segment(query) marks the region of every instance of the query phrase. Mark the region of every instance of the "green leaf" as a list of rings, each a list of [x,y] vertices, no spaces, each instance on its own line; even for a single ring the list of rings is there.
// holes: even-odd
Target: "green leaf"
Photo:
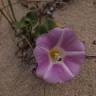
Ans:
[[[36,32],[34,34],[37,36],[39,36],[45,33],[49,33],[47,32],[49,31],[57,26],[53,19],[48,17],[45,17],[40,24],[36,27],[34,31]],[[33,34],[32,33],[32,35],[33,35]]]
[[[25,18],[29,20],[30,23],[34,25],[35,24],[37,23],[38,19],[37,11],[33,10],[30,12],[29,11],[25,17]]]
[[[26,26],[25,22],[21,21],[20,22],[16,22],[16,24],[15,22],[16,28],[20,29],[26,27]]]
[[[39,25],[38,25],[35,30],[35,34],[38,36],[48,32],[47,26],[43,24]]]
[[[48,26],[48,31],[58,26],[56,24],[55,22],[52,18],[46,17],[45,16],[45,21],[47,28]]]
[[[32,27],[38,22],[38,18],[37,13],[35,10],[31,10],[33,11],[27,13],[27,15],[23,17],[20,21],[16,22],[16,27],[20,29],[21,28],[22,29],[23,28],[32,26]]]

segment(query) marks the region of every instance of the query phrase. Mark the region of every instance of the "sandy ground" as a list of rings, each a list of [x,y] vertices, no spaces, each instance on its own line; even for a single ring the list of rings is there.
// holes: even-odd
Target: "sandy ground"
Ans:
[[[11,29],[6,20],[2,17],[0,20],[0,96],[96,96],[96,59],[94,59],[86,60],[85,64],[82,66],[82,70],[80,75],[78,76],[73,80],[65,84],[60,84],[52,85],[45,83],[41,80],[38,79],[34,76],[33,76],[31,71],[26,68],[26,66],[21,65],[20,61],[18,59],[15,55],[15,53],[17,49],[13,31]],[[93,1],[96,1],[94,0],[74,0],[74,2],[72,4],[68,5],[61,10],[56,11],[54,15],[55,19],[61,24],[65,26],[68,26],[74,29],[77,35],[81,40],[85,42],[86,50],[86,54],[92,55],[96,55],[96,45],[94,45],[92,44],[93,40],[96,40],[96,5],[93,5]],[[24,13],[26,13],[26,10],[21,7],[20,4],[15,4],[17,5],[14,5],[16,16],[19,20],[21,18]],[[13,0],[14,3],[15,0]],[[1,7],[1,3],[0,5]]]

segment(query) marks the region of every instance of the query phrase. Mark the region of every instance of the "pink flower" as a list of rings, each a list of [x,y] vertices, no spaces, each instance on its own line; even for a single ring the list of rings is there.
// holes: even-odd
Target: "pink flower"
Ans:
[[[41,78],[50,83],[62,83],[71,79],[75,77],[80,71],[80,67],[83,62],[84,64],[85,56],[85,48],[82,42],[80,42],[74,33],[73,31],[68,28],[60,29],[62,28],[55,28],[49,32],[39,37],[36,41],[36,48],[34,49],[34,53],[36,60],[38,64],[38,66],[36,70],[36,75]]]

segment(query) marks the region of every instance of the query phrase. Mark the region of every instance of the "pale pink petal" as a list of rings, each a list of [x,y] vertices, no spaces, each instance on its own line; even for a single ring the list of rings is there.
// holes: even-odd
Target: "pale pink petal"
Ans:
[[[73,78],[67,71],[66,69],[62,67],[62,64],[54,64],[50,71],[49,70],[49,74],[47,74],[46,78],[44,78],[47,82],[52,83],[64,83],[64,82]]]
[[[66,65],[69,69],[70,69],[74,76],[78,75],[80,71],[80,65],[76,63],[66,60],[64,61]]]
[[[38,64],[38,66],[36,70],[36,74],[40,77],[44,75],[45,71],[46,71],[48,66],[50,62],[48,55],[47,49],[39,48],[41,47],[36,47],[34,50],[34,55]]]
[[[46,34],[43,35],[39,37],[36,41],[36,45],[39,46],[44,47],[50,49],[54,47],[57,43],[62,32],[62,29],[58,28],[56,28],[52,30]]]
[[[61,43],[61,46],[64,50],[69,51],[81,51],[85,50],[84,44],[79,40],[78,39],[74,32],[68,28],[64,28],[64,32],[63,39]]]
[[[83,64],[85,60],[85,55],[74,55],[72,56],[66,56],[64,59],[64,60],[72,62],[78,64]]]

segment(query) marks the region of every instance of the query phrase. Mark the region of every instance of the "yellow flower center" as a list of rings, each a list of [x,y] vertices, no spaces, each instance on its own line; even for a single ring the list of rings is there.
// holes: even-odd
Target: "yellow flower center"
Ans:
[[[50,56],[52,60],[56,62],[57,61],[61,61],[62,59],[62,55],[61,51],[56,48],[52,49],[50,52]]]

